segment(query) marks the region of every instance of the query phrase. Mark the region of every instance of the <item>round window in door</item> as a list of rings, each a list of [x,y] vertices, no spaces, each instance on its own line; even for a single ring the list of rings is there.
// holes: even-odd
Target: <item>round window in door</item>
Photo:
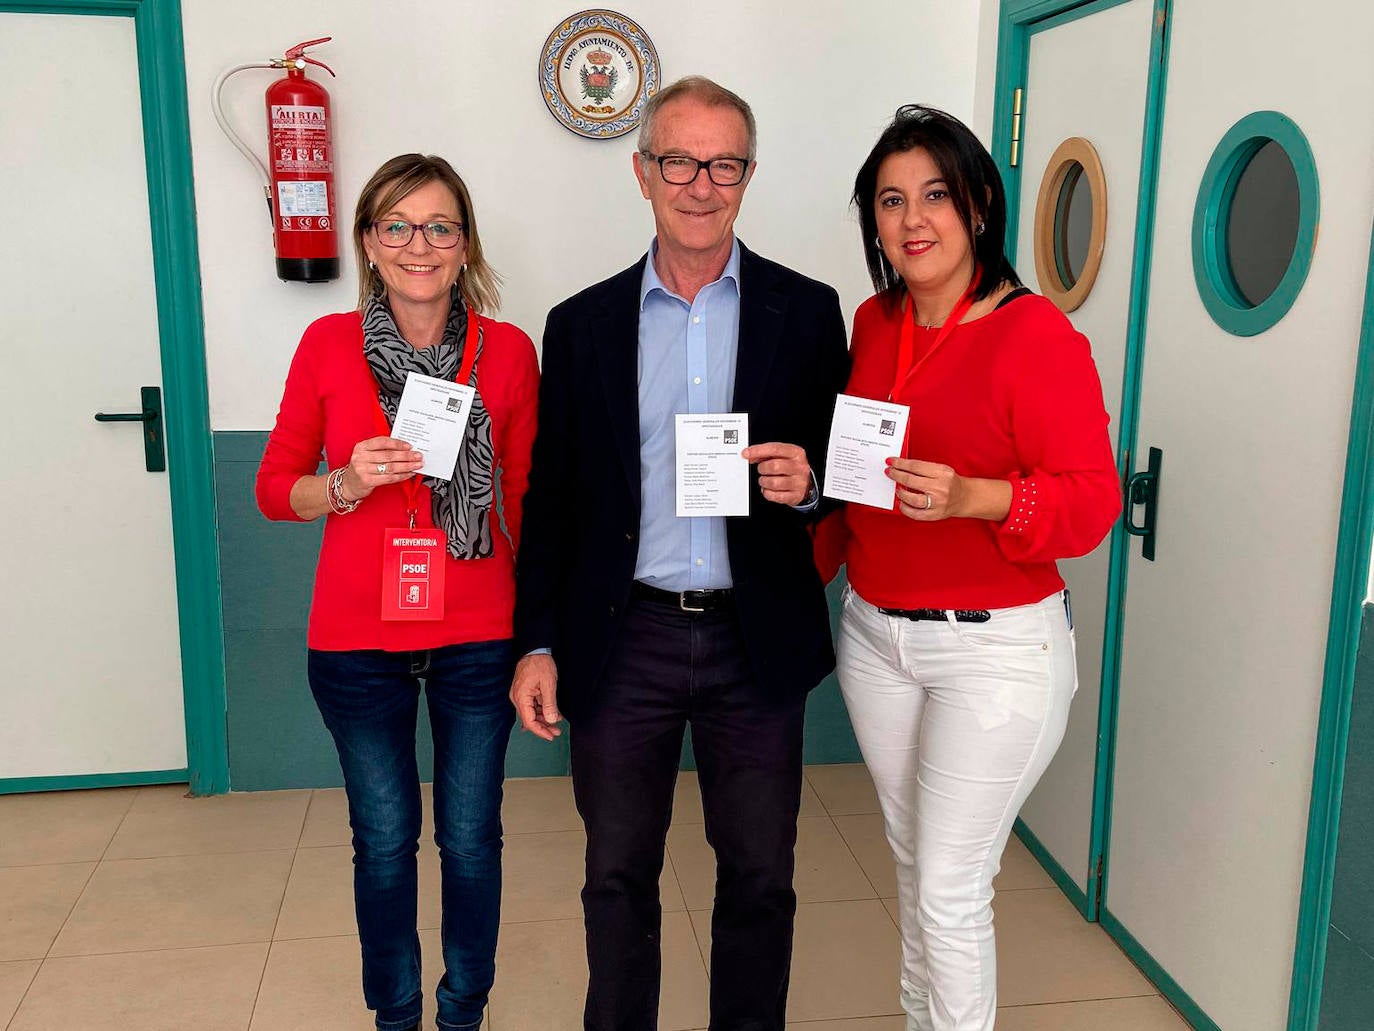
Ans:
[[[1107,199],[1105,175],[1097,152],[1089,141],[1080,137],[1072,137],[1060,144],[1050,159],[1038,195],[1034,226],[1034,260],[1041,292],[1065,312],[1073,311],[1082,304],[1092,289],[1101,263],[1106,233]]]
[[[1304,134],[1289,118],[1272,110],[1248,114],[1226,133],[1210,159],[1195,204],[1192,244],[1195,280],[1204,306],[1217,324],[1232,334],[1251,337],[1268,329],[1284,317],[1301,291],[1311,264],[1319,217],[1319,190],[1314,158]]]

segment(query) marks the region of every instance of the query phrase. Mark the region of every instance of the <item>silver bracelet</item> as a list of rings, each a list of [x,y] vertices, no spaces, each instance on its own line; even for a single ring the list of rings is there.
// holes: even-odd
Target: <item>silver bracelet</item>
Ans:
[[[341,467],[327,474],[326,481],[326,492],[328,505],[333,513],[339,515],[351,513],[356,510],[362,499],[349,500],[344,497],[342,491],[342,479],[347,467]]]

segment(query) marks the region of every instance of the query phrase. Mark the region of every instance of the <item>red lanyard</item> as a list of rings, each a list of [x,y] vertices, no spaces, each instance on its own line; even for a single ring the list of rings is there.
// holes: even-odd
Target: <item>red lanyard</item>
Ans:
[[[893,401],[907,386],[916,373],[950,336],[974,303],[974,295],[980,279],[980,269],[976,269],[968,288],[942,325],[934,341],[919,359],[915,359],[915,321],[914,308],[909,293],[903,303],[901,328],[893,384],[888,400]]]
[[[455,377],[455,382],[465,384],[469,382],[476,359],[478,335],[478,317],[469,308],[461,366]],[[420,476],[413,476],[399,483],[405,493],[407,514],[409,515],[411,528],[415,526],[416,515],[419,510],[418,500],[422,493],[428,492]],[[374,391],[374,422],[379,436],[391,436],[391,426],[381,405],[376,391]],[[364,357],[364,364],[376,387],[376,381]]]

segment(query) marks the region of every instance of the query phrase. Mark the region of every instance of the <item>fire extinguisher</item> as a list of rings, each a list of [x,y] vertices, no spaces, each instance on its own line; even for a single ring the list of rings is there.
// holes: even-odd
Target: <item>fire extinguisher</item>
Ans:
[[[306,76],[306,65],[314,65],[335,74],[326,64],[304,55],[307,48],[330,41],[331,36],[295,44],[279,59],[230,67],[217,78],[212,91],[212,107],[218,124],[242,154],[252,162],[262,176],[268,208],[272,220],[277,276],[285,282],[326,282],[338,278],[339,267],[330,98],[324,87]],[[287,74],[275,80],[265,91],[270,170],[230,127],[221,107],[221,91],[231,75],[254,68],[285,69]]]

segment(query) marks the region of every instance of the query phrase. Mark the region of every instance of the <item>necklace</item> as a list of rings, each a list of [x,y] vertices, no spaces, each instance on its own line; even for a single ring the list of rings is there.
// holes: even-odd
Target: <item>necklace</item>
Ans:
[[[971,282],[964,295],[959,298],[952,307],[940,317],[927,322],[919,318],[916,314],[914,301],[912,307],[913,322],[928,331],[933,330],[943,325],[967,297],[968,291],[971,291],[975,284]]]
[[[916,323],[926,330],[932,330],[943,324],[953,310],[953,308],[942,317],[925,322],[915,318]],[[914,305],[913,307],[913,317],[914,315]],[[956,303],[956,307],[959,305]]]

